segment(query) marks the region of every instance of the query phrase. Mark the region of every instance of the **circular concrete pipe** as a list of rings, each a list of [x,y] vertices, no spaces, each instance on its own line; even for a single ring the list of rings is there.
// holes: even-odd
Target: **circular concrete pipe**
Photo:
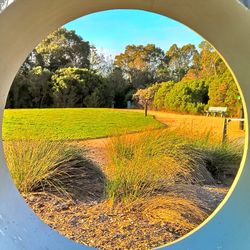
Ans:
[[[248,136],[249,132],[247,111],[250,107],[250,14],[249,10],[236,0],[145,0],[31,0],[14,0],[0,15],[0,95],[1,121],[8,91],[17,71],[29,53],[46,35],[68,22],[86,14],[109,9],[141,9],[161,14],[181,22],[197,32],[212,44],[218,50],[230,67],[239,84],[243,99],[247,122],[246,131],[246,144],[243,158],[239,172],[226,198],[213,214],[199,228],[177,241],[164,248],[171,250],[210,250],[214,249],[237,250],[246,250],[250,248],[250,162],[248,144]],[[43,250],[67,250],[84,249],[89,247],[77,244],[61,236],[42,222],[26,204],[13,184],[4,159],[3,151],[1,146],[0,155],[0,250]]]

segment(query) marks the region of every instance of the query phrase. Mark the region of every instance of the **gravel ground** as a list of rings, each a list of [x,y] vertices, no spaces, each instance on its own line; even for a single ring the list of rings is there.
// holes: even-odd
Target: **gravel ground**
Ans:
[[[72,240],[100,249],[150,249],[164,245],[175,240],[184,235],[196,227],[204,220],[205,220],[214,209],[222,200],[227,192],[227,188],[215,187],[182,186],[176,187],[171,187],[164,193],[156,195],[150,198],[138,200],[135,204],[123,205],[114,207],[106,201],[89,203],[77,202],[71,200],[58,197],[50,194],[42,193],[29,194],[25,196],[27,202],[41,219],[50,226]]]

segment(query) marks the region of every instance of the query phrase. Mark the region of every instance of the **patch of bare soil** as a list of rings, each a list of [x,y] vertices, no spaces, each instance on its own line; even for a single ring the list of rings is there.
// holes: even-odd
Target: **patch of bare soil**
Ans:
[[[80,148],[83,148],[87,150],[87,154],[89,159],[100,166],[103,167],[108,163],[108,158],[106,150],[107,145],[110,141],[112,139],[108,138],[99,138],[101,139],[96,139],[84,140],[74,141],[69,144],[71,144],[76,146]]]
[[[218,187],[205,187],[190,185],[181,185],[170,187],[162,193],[146,199],[141,199],[132,204],[112,207],[108,202],[93,202],[89,203],[77,202],[67,199],[60,198],[51,194],[39,193],[25,196],[26,201],[43,221],[59,232],[67,237],[80,243],[85,244],[100,249],[149,249],[161,246],[173,241],[186,234],[196,227],[209,216],[210,213],[215,209],[225,196],[227,189]]]

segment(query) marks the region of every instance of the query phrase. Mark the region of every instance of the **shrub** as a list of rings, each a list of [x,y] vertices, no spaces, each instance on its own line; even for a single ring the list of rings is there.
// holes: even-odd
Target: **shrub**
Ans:
[[[154,108],[161,110],[165,108],[164,103],[166,94],[171,91],[175,83],[172,81],[168,81],[170,82],[165,82],[161,83],[159,88],[157,92],[155,93],[153,103]]]
[[[164,102],[164,106],[166,110],[177,111],[189,113],[200,113],[204,111],[204,108],[208,100],[208,87],[204,81],[183,81],[175,84],[171,90],[166,94]]]
[[[207,103],[208,103],[208,85],[205,81],[199,80],[188,80],[175,83],[171,81],[165,82],[158,84],[158,83],[151,86],[146,89],[139,89],[134,96],[139,102],[143,107],[145,103],[145,99],[149,101],[149,107],[154,108],[160,110],[174,111],[178,112],[191,113],[203,113]]]
[[[206,168],[207,168],[214,178],[222,182],[226,181],[228,182],[224,184],[232,184],[229,181],[233,180],[238,170],[238,168],[242,159],[244,143],[240,142],[236,140],[228,141],[223,144],[209,141],[210,140],[199,140],[195,142],[196,151],[199,151],[202,155],[203,160],[206,164]]]
[[[187,141],[166,130],[160,130],[158,131],[150,131],[134,136],[119,136],[113,139],[108,147],[110,161],[106,168],[108,180],[106,189],[108,198],[114,203],[121,202],[131,202],[138,198],[152,195],[154,192],[174,183],[199,183],[210,184],[215,182],[203,164],[201,156],[199,152],[194,150],[191,153],[192,147]]]

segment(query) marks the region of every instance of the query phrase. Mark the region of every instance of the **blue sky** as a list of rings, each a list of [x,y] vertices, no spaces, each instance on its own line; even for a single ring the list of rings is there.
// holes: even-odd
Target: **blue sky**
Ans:
[[[202,38],[194,32],[182,24],[171,19],[154,13],[136,10],[109,10],[88,15],[75,20],[65,25],[67,29],[73,30],[85,40],[87,40],[105,53],[113,55],[123,52],[127,44],[144,45],[152,43],[166,51],[174,42],[179,46],[189,43],[197,45],[202,41]]]

